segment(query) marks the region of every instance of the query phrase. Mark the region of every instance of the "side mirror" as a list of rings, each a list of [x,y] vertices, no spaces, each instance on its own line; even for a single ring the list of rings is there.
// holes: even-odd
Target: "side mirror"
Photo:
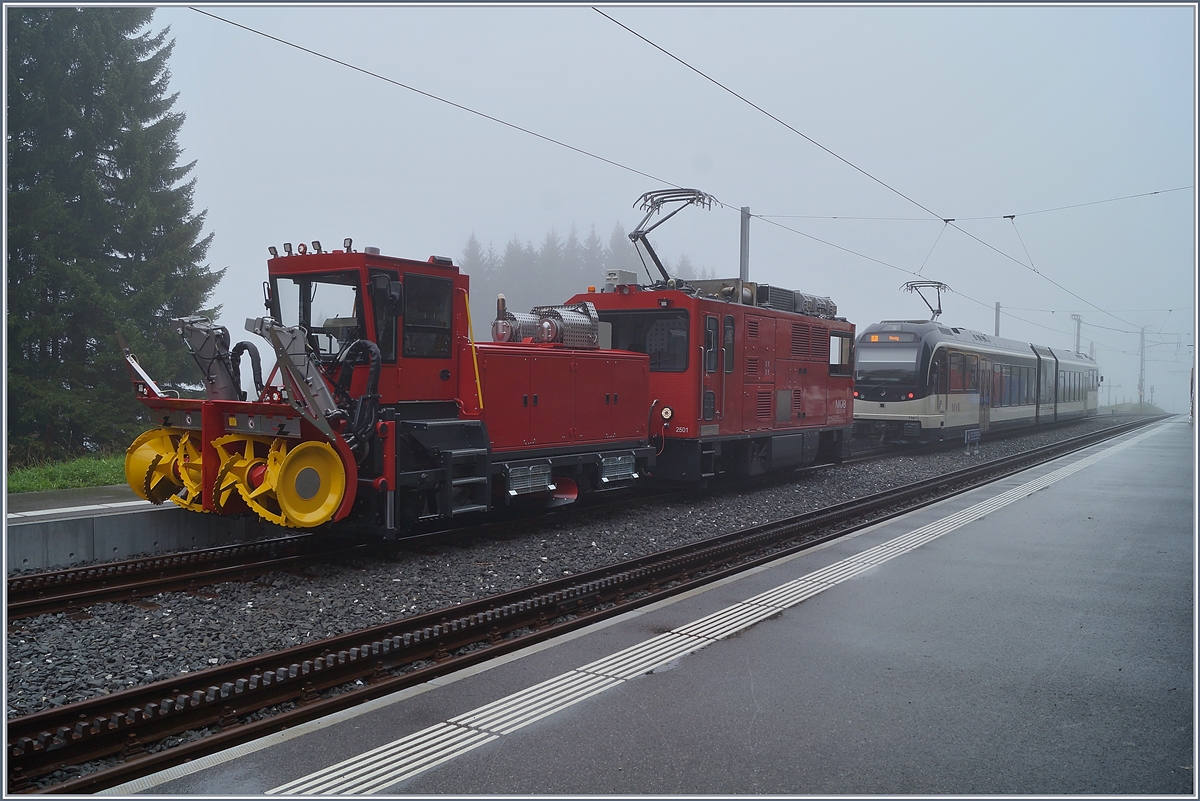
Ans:
[[[382,299],[391,313],[396,314],[401,313],[403,306],[404,298],[403,285],[398,281],[393,280],[386,274],[378,273],[372,275],[370,279],[371,294],[376,297]]]

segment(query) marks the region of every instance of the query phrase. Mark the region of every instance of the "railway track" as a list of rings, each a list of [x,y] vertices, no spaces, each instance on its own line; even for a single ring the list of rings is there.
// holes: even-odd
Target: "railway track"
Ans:
[[[328,536],[300,533],[253,542],[97,564],[82,567],[14,576],[7,579],[7,613],[9,621],[45,614],[65,613],[77,619],[86,618],[86,606],[107,602],[149,605],[149,598],[163,592],[180,591],[203,595],[203,587],[230,581],[249,581],[274,572],[303,571],[306,567],[356,556],[381,557],[391,548],[416,548],[438,545],[466,536],[501,539],[524,530],[522,525],[530,516],[545,517],[545,511],[537,510],[498,519],[448,528],[426,527],[397,542],[339,539],[330,544]],[[657,500],[671,501],[695,492],[690,489],[664,490],[627,490],[610,499],[599,495],[555,512],[560,517],[618,509]],[[961,445],[945,442],[921,446],[895,445],[860,448],[845,459],[845,464],[863,463],[901,455],[914,455],[959,449]],[[828,468],[827,464],[747,479],[729,479],[707,488],[714,492],[736,492],[768,482],[777,483],[795,480],[796,475]],[[1029,433],[1020,429],[992,438],[998,440]]]
[[[9,793],[89,793],[335,712],[489,659],[818,544],[1136,428],[1155,420],[1139,420],[961,471],[787,519],[749,527],[689,545],[476,601],[147,685],[10,719],[6,733]],[[67,766],[85,766],[86,774],[59,784],[45,784],[43,777]],[[169,748],[168,739],[179,740],[187,732],[192,738]]]

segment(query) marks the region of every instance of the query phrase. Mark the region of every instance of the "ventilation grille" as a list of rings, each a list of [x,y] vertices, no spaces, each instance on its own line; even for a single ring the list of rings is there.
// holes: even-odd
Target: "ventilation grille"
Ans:
[[[771,421],[771,403],[772,390],[759,390],[756,396],[756,419],[760,420]]]
[[[811,354],[812,338],[811,326],[801,323],[792,323],[791,357],[796,358],[803,358],[807,357]]]
[[[811,357],[814,360],[818,360],[825,361],[829,359],[830,353],[829,349],[830,345],[830,334],[827,328],[820,326],[814,326],[812,330]]]

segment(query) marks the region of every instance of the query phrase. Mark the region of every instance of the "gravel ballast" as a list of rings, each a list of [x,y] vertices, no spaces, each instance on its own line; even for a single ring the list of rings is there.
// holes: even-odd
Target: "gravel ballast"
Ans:
[[[127,604],[100,604],[88,609],[91,619],[76,620],[63,613],[11,621],[7,635],[7,714],[9,718],[305,643],[599,567],[695,541],[746,526],[801,513],[1011,455],[1112,425],[1113,419],[1097,419],[1060,429],[981,444],[976,455],[957,449],[822,469],[785,481],[770,479],[759,489],[712,492],[687,501],[650,501],[633,509],[594,511],[559,520],[552,516],[530,523],[526,533],[505,541],[479,540],[439,547],[431,552],[403,552],[393,557],[319,566],[302,574],[277,573],[249,583],[227,583],[204,588],[204,594],[166,593],[150,598],[159,608],[144,608]]]

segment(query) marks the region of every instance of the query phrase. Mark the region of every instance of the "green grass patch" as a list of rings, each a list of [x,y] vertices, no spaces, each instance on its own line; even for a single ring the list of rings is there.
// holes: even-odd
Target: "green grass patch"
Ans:
[[[63,489],[125,484],[124,465],[124,453],[114,455],[85,457],[63,462],[49,463],[44,465],[10,470],[7,476],[7,490],[9,494]]]

